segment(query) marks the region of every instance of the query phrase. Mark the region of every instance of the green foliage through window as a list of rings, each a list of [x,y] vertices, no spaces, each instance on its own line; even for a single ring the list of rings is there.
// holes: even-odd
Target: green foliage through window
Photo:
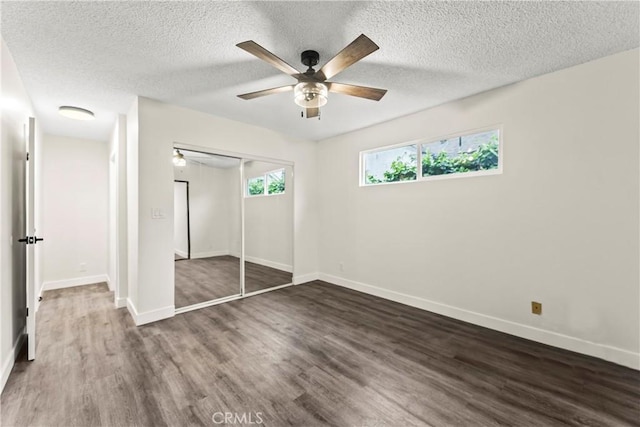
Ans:
[[[248,194],[252,196],[255,195],[260,195],[264,194],[264,178],[262,177],[256,177],[258,178],[249,179],[248,182]]]
[[[417,145],[408,145],[370,153],[364,154],[364,160],[367,171],[365,177],[366,184],[373,184],[385,182],[392,182],[416,180],[417,168]]]
[[[430,149],[426,149],[422,156],[422,176],[430,176],[486,170],[497,169],[499,162],[499,157],[498,153],[499,147],[497,134],[489,142],[479,145],[476,149],[458,153],[451,157],[445,150],[438,153],[431,153]]]
[[[497,130],[490,131],[422,144],[421,146],[413,145],[374,152],[364,153],[365,179],[365,184],[373,184],[416,180],[417,166],[417,150],[421,148],[421,177],[437,176],[441,175],[472,172],[497,169],[499,165],[499,134]]]
[[[247,195],[250,196],[282,194],[285,192],[285,169],[281,169],[276,171],[270,172],[262,176],[247,179]]]
[[[280,194],[285,192],[285,182],[284,169],[279,170],[279,171],[271,173],[267,175],[268,194]]]

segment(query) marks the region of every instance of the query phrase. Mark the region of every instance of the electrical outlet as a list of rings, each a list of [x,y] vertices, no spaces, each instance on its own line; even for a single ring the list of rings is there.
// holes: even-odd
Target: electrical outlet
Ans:
[[[85,272],[86,270],[86,263],[80,263],[79,266],[79,271],[81,272]]]
[[[533,314],[540,315],[542,314],[542,304],[538,302],[532,301],[531,304],[531,311]]]
[[[341,262],[339,264],[339,269],[341,272],[344,271],[344,264],[345,263]]]

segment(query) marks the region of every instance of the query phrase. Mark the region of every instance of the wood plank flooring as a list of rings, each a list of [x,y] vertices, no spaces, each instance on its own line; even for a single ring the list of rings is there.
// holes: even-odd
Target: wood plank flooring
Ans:
[[[531,342],[321,282],[313,282],[187,313],[142,327],[135,327],[125,309],[113,309],[113,296],[103,284],[45,292],[38,316],[38,356],[34,362],[18,361],[1,397],[2,426],[134,426],[239,425],[243,423],[213,424],[228,412],[262,421],[265,426],[483,426],[495,425],[536,426],[571,425],[604,426],[640,425],[640,373],[607,362]]]
[[[292,283],[292,273],[287,272],[246,261],[245,262],[245,289],[247,293],[287,284]]]
[[[240,293],[240,259],[232,256],[219,256],[214,257],[175,261],[175,307],[183,307]],[[286,272],[250,262],[245,262],[245,288],[247,293],[270,288],[292,282],[292,274]]]

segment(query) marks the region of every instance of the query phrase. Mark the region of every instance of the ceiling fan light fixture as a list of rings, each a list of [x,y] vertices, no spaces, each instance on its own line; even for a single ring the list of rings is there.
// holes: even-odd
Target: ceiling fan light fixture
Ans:
[[[174,165],[178,167],[182,167],[186,166],[186,160],[183,155],[179,150],[175,150],[173,157],[173,161]]]
[[[308,82],[304,82],[296,85],[294,89],[294,99],[296,104],[304,108],[318,108],[324,106],[327,102],[328,91],[327,86],[321,83]]]
[[[77,107],[71,106],[59,106],[59,114],[65,117],[77,120],[94,120],[95,116],[93,112],[89,110]]]

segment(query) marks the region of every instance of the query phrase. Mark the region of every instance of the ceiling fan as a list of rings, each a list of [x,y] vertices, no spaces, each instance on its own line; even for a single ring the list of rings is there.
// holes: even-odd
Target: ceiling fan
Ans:
[[[320,113],[319,108],[327,103],[328,92],[338,93],[353,96],[379,101],[388,90],[326,81],[352,65],[380,48],[365,35],[363,33],[330,60],[318,72],[312,68],[319,63],[319,55],[317,51],[307,50],[301,53],[301,63],[309,68],[303,74],[290,65],[261,46],[251,40],[240,43],[236,46],[263,60],[299,81],[297,84],[272,88],[244,94],[237,97],[248,100],[272,94],[294,91],[294,102],[305,109],[307,118],[318,117]]]

